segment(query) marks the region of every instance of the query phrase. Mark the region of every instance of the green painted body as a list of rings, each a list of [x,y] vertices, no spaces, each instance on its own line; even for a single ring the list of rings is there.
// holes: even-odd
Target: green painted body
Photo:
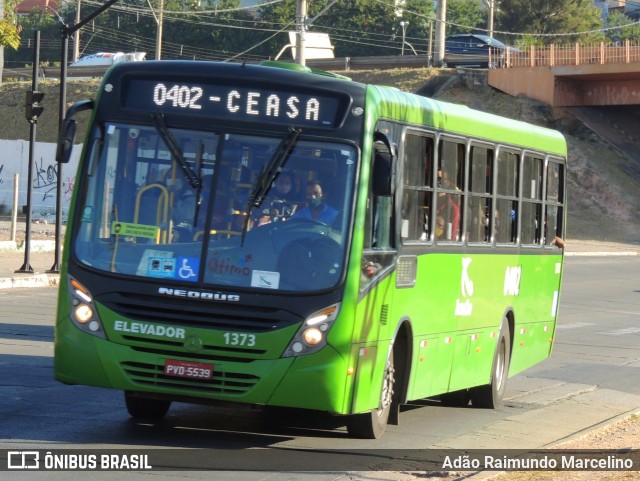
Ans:
[[[214,362],[215,379],[208,385],[160,376],[166,358],[194,360],[182,342],[160,348],[153,336],[143,334],[127,335],[113,329],[116,321],[133,323],[141,320],[122,317],[101,304],[96,305],[105,329],[106,340],[79,330],[70,319],[68,268],[73,247],[71,237],[66,238],[55,332],[55,376],[60,382],[166,395],[178,399],[189,398],[305,408],[340,414],[364,413],[379,407],[383,369],[400,325],[409,326],[409,359],[405,400],[413,400],[489,383],[499,330],[505,315],[514,323],[510,375],[516,374],[548,357],[552,350],[562,269],[562,254],[542,246],[535,252],[531,249],[496,252],[491,246],[466,254],[462,248],[438,249],[428,247],[418,256],[414,287],[398,287],[394,268],[363,294],[360,290],[364,222],[371,165],[362,161],[347,270],[342,289],[340,313],[327,336],[327,346],[313,354],[295,357],[281,357],[299,325],[256,335],[256,343],[265,352],[245,354],[229,353]],[[360,147],[362,160],[371,158],[373,130],[380,119],[392,120],[443,132],[468,134],[566,157],[566,146],[561,135],[545,129],[386,88],[367,86],[365,115]],[[224,331],[208,328],[186,327],[186,337],[197,336],[219,357]],[[312,81],[313,74],[300,72],[300,83]],[[77,198],[74,194],[69,219],[73,218]]]

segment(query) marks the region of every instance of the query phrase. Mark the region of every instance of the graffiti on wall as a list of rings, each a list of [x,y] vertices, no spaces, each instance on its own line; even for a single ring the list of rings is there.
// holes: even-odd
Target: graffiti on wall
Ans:
[[[57,170],[56,165],[51,164],[45,168],[44,163],[44,159],[40,158],[40,166],[37,161],[35,163],[36,177],[33,181],[33,188],[38,194],[42,194],[42,201],[44,202],[51,197],[55,198],[57,187]]]
[[[29,146],[27,141],[21,140],[0,140],[0,205],[12,206],[14,196],[13,177],[18,174],[18,201],[20,206],[26,206],[29,174]],[[54,213],[57,201],[57,186],[59,170],[55,157],[56,145],[51,143],[44,143],[36,142],[32,165],[32,195],[31,199],[32,211],[47,214]],[[77,145],[74,149],[72,157],[69,163],[62,166],[62,211],[67,212],[75,183],[75,178],[79,155],[83,146]]]

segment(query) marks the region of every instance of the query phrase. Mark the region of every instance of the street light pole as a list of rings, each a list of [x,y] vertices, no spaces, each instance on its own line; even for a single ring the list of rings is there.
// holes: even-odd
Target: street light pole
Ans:
[[[62,25],[60,32],[61,34],[61,56],[60,85],[58,121],[59,129],[58,134],[60,134],[62,129],[66,105],[66,88],[69,38],[81,28],[118,1],[119,0],[109,0],[86,18],[72,26],[68,26],[61,21]],[[54,264],[48,272],[53,273],[59,272],[60,266],[61,223],[62,191],[62,163],[58,161],[57,170],[56,216],[55,235],[55,245]]]
[[[400,25],[402,29],[402,40],[401,55],[404,56],[404,50],[406,34],[406,29],[410,22],[406,21],[402,21],[401,20]]]

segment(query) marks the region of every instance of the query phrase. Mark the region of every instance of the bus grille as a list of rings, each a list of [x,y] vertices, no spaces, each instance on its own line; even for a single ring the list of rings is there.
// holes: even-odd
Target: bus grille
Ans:
[[[168,341],[131,336],[122,336],[125,340],[134,342],[138,345],[130,345],[131,348],[139,352],[150,354],[157,354],[163,356],[176,356],[190,358],[195,360],[212,361],[225,361],[242,362],[246,363],[251,362],[258,356],[265,354],[267,350],[203,345],[201,349],[196,353],[190,353],[185,350],[183,342],[178,342]]]
[[[256,385],[259,380],[257,376],[242,373],[220,372],[214,371],[213,379],[205,380],[173,377],[164,375],[164,366],[137,362],[122,362],[121,367],[131,382],[141,386],[183,390],[202,393],[232,395],[243,395],[247,393]]]
[[[102,295],[95,299],[109,309],[127,318],[142,321],[161,322],[178,325],[227,330],[245,330],[253,332],[268,332],[298,324],[304,321],[300,317],[288,311],[282,309],[252,306],[242,306],[149,295],[116,292]]]

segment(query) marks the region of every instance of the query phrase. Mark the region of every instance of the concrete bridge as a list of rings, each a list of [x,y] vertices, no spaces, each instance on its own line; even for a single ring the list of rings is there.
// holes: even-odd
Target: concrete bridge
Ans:
[[[488,81],[489,85],[513,96],[523,96],[539,100],[555,107],[572,106],[595,106],[636,105],[640,104],[640,46],[627,41],[619,45],[599,44],[588,46],[577,44],[570,46],[560,46],[532,47],[527,50],[508,53],[502,68],[492,69],[488,71]]]

